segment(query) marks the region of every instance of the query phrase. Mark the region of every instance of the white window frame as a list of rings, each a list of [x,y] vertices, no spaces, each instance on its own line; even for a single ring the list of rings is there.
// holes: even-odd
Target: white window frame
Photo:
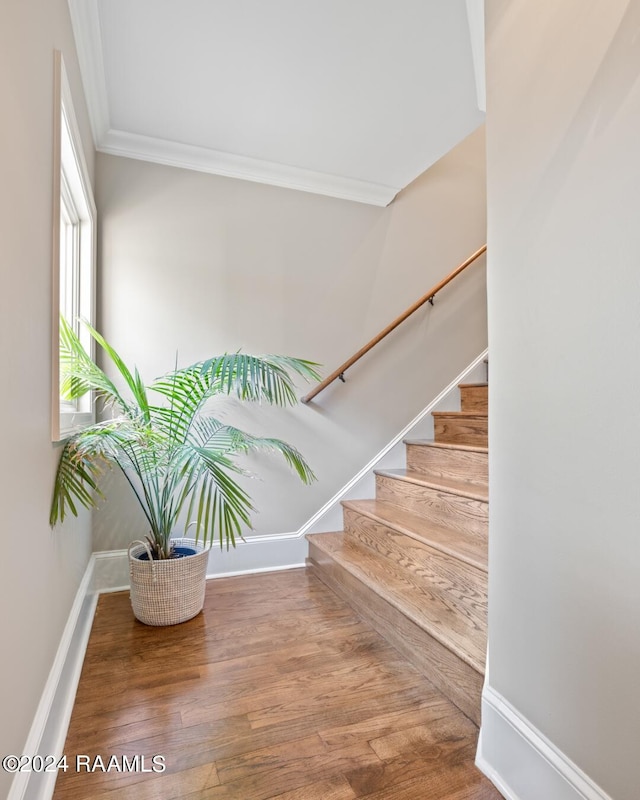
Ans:
[[[53,230],[52,307],[52,359],[51,418],[52,442],[61,441],[95,421],[95,409],[92,395],[88,395],[74,404],[61,399],[60,392],[59,318],[62,311],[73,318],[68,320],[79,336],[86,350],[95,358],[94,342],[79,319],[85,319],[94,325],[95,309],[96,235],[97,215],[68,80],[61,52],[55,51],[54,74]]]

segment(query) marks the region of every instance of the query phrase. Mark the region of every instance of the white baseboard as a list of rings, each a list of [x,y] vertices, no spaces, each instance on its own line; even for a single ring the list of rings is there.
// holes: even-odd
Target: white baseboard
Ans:
[[[613,800],[610,796],[599,787],[574,763],[524,717],[504,698],[490,686],[485,686],[482,698],[482,724],[476,761],[476,765],[508,800]]]
[[[207,579],[220,577],[273,571],[277,570],[304,567],[309,548],[303,536],[296,532],[292,533],[252,537],[238,542],[235,549],[227,551],[214,547],[210,552],[207,574]]]
[[[25,745],[21,753],[25,755],[53,755],[59,758],[62,754],[95,610],[97,596],[92,589],[94,562],[93,555],[88,564],[77,592],[51,669]],[[52,795],[57,775],[53,772],[23,772],[16,774],[10,788],[8,800],[48,800]]]
[[[236,548],[226,551],[214,546],[210,552],[207,573],[207,579],[219,578],[304,567],[308,549],[306,540],[295,533],[253,537],[238,542]],[[127,550],[117,550],[94,553],[95,562],[93,588],[98,593],[129,590],[129,572]]]

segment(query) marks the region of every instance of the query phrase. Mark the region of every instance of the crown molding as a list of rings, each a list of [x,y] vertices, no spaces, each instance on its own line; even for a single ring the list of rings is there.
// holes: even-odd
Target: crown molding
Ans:
[[[99,0],[68,0],[79,63],[95,147],[98,151],[115,155],[297,190],[384,207],[391,202],[401,187],[391,187],[360,180],[327,174],[196,146],[183,144],[113,129],[111,127],[102,46]]]
[[[384,207],[390,203],[398,192],[399,188],[318,172],[201,147],[183,144],[116,130],[109,130],[102,138],[97,148],[100,152],[228,177],[292,189]]]
[[[102,46],[101,29],[98,0],[68,0],[72,26],[89,117],[95,147],[97,148],[110,127],[109,112]]]

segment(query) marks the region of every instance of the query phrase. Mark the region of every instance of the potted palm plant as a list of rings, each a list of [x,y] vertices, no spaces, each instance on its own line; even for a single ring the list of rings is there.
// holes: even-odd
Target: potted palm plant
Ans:
[[[224,354],[173,371],[146,386],[137,369],[130,370],[118,354],[92,326],[86,328],[118,373],[124,392],[89,357],[71,326],[62,318],[60,328],[61,394],[72,402],[92,390],[110,412],[107,418],[72,435],[63,446],[56,474],[50,516],[52,527],[70,514],[77,515],[77,504],[94,509],[102,496],[99,485],[107,467],[117,467],[125,477],[145,516],[149,531],[145,539],[133,543],[129,550],[132,607],[138,620],[153,625],[177,624],[196,615],[203,607],[208,552],[214,540],[227,549],[242,535],[242,526],[250,527],[251,499],[236,478],[245,471],[236,463],[239,455],[264,449],[280,453],[305,484],[315,479],[306,461],[294,447],[279,439],[254,436],[223,423],[210,413],[209,400],[218,395],[234,395],[242,400],[287,406],[297,402],[293,379],[296,374],[307,380],[319,378],[312,362],[281,356],[253,356],[240,353]],[[194,528],[192,538],[174,538],[181,519],[186,530]]]

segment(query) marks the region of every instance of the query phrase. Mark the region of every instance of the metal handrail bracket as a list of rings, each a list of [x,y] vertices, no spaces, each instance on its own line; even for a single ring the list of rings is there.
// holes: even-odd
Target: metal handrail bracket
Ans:
[[[363,356],[410,316],[427,302],[433,305],[435,295],[457,276],[478,259],[487,249],[488,245],[484,244],[443,279],[425,294],[404,312],[346,361],[301,399],[302,403],[307,404],[322,391],[337,379],[345,382],[344,373]]]

